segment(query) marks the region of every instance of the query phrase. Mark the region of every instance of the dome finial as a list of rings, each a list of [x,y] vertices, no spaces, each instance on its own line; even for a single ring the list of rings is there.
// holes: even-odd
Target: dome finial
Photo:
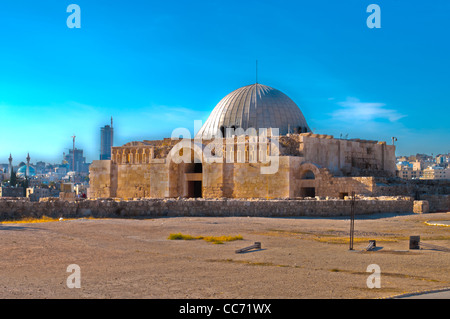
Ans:
[[[256,84],[258,84],[258,60],[256,60]]]

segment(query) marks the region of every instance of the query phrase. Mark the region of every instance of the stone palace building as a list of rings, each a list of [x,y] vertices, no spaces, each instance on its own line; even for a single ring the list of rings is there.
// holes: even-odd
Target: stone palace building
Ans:
[[[395,146],[382,141],[354,139],[339,139],[329,135],[312,133],[299,107],[287,96],[279,90],[260,84],[253,84],[238,89],[225,96],[217,105],[194,138],[133,141],[119,147],[112,147],[111,160],[94,160],[90,167],[90,186],[88,194],[89,198],[161,198],[192,197],[215,198],[293,198],[323,196],[343,198],[353,192],[365,195],[379,195],[379,188],[375,178],[388,178],[396,175]]]

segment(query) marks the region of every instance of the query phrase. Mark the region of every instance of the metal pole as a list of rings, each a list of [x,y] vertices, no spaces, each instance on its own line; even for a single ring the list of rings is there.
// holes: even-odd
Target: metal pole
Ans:
[[[354,236],[354,228],[355,210],[355,192],[352,192],[351,195],[351,204],[350,229],[350,233],[349,250],[353,250]]]

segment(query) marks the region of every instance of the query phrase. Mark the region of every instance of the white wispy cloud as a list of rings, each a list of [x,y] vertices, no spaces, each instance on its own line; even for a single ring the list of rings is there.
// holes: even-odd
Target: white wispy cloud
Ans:
[[[386,103],[374,102],[362,102],[358,99],[353,97],[348,97],[345,101],[336,103],[341,107],[330,114],[335,119],[343,121],[353,121],[357,120],[361,121],[386,120],[391,122],[395,122],[406,116],[406,115],[399,113],[397,110],[386,107]]]

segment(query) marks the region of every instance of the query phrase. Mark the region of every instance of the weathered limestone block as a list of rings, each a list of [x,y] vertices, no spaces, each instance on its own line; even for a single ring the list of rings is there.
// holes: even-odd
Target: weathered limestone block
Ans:
[[[417,214],[428,213],[429,211],[429,202],[424,200],[416,200],[418,201],[414,201],[413,212]]]
[[[151,217],[174,216],[251,216],[272,217],[295,216],[341,216],[350,214],[350,201],[341,199],[326,200],[318,199],[305,199],[301,200],[285,199],[275,199],[271,200],[259,199],[195,199],[173,198],[168,199],[156,198],[134,200],[80,200],[70,201],[57,199],[49,201],[31,202],[24,200],[0,200],[0,219],[4,220],[11,219],[19,219],[29,217],[39,218],[44,215],[56,218],[73,218],[90,216],[95,217],[135,217],[142,216]],[[428,212],[428,201],[414,201],[407,197],[384,197],[382,198],[357,198],[355,205],[357,215],[389,212],[398,213],[412,212],[414,207],[415,212]]]

